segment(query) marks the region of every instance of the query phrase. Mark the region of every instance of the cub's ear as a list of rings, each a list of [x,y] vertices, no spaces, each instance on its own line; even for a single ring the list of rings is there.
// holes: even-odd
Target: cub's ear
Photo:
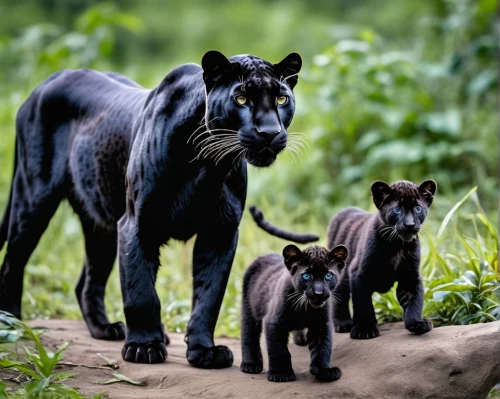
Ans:
[[[347,258],[348,254],[348,252],[347,248],[343,245],[338,245],[331,251],[330,251],[328,256],[330,264],[332,263],[341,270],[345,265],[345,262]]]
[[[203,75],[205,82],[209,81],[214,79],[224,72],[230,70],[233,64],[221,53],[215,50],[212,50],[205,53],[202,59],[201,65],[203,70]]]
[[[286,267],[290,270],[294,262],[298,261],[302,256],[302,252],[301,251],[297,246],[293,245],[287,245],[283,250],[283,254],[284,260]]]
[[[434,195],[435,195],[437,189],[437,185],[435,181],[433,180],[425,180],[419,187],[419,191],[421,194],[424,200],[427,204],[428,207],[432,204]]]
[[[302,66],[302,60],[300,54],[296,53],[291,53],[275,66],[277,69],[278,74],[281,80],[289,85],[292,90],[297,83],[298,79],[298,74]]]
[[[392,190],[389,185],[384,182],[380,181],[376,181],[372,184],[371,189],[373,198],[373,202],[379,210],[381,206],[386,199],[392,194]]]

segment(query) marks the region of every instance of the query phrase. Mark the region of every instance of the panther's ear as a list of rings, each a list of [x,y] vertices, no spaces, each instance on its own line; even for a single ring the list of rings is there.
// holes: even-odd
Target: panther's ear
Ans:
[[[293,263],[301,259],[302,255],[301,251],[297,246],[293,245],[287,245],[283,250],[283,255],[285,264],[288,270],[290,270],[293,265]]]
[[[298,74],[301,68],[302,64],[302,60],[300,54],[296,53],[291,53],[280,62],[277,64],[275,64],[280,80],[286,83],[293,89],[297,83],[298,79]]]
[[[392,190],[390,186],[384,182],[380,181],[376,181],[372,184],[371,189],[373,198],[373,202],[379,210],[381,206],[386,199],[391,196],[392,192]]]
[[[425,180],[419,187],[419,191],[422,197],[429,207],[432,204],[434,195],[435,195],[437,189],[437,185],[435,181],[433,180]]]
[[[215,50],[212,50],[205,53],[202,59],[201,63],[203,71],[203,77],[206,83],[212,83],[221,74],[231,69],[232,63],[221,53]]]
[[[331,251],[330,251],[328,256],[330,264],[334,263],[333,264],[333,266],[339,268],[337,269],[341,269],[345,266],[345,262],[346,260],[348,255],[348,251],[346,247],[343,245],[338,245]]]

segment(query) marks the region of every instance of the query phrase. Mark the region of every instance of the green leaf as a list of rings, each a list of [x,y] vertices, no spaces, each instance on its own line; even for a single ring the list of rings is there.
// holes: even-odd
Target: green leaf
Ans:
[[[114,373],[112,374],[115,378],[102,382],[99,383],[102,384],[108,384],[120,382],[125,382],[133,385],[140,386],[146,386],[146,382],[142,381],[144,382],[135,381],[131,379],[120,373]]]
[[[453,215],[457,210],[471,195],[473,193],[477,190],[478,186],[475,186],[450,210],[444,219],[442,223],[438,232],[437,238],[440,238],[446,228],[446,227],[450,220]]]
[[[76,376],[80,374],[81,373],[75,372],[63,372],[55,374],[51,377],[56,381],[57,381],[61,382],[69,378],[71,378]]]

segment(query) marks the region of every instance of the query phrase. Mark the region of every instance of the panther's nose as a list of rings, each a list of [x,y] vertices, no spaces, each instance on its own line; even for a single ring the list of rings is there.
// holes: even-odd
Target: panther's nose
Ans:
[[[415,223],[413,222],[404,222],[403,224],[406,229],[409,230],[413,230],[415,226]]]
[[[272,142],[275,137],[281,132],[279,131],[272,131],[276,129],[267,129],[260,131],[262,130],[255,129],[257,136],[264,140],[268,143]]]

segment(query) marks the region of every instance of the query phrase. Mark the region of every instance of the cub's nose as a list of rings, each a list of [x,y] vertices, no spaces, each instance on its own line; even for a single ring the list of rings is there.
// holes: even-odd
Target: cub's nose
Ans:
[[[266,129],[262,131],[257,129],[255,129],[256,135],[268,143],[272,142],[275,137],[281,132],[279,131],[272,131],[276,129]]]
[[[415,227],[415,223],[413,222],[404,222],[403,224],[405,228],[405,229],[409,230],[413,230]]]

